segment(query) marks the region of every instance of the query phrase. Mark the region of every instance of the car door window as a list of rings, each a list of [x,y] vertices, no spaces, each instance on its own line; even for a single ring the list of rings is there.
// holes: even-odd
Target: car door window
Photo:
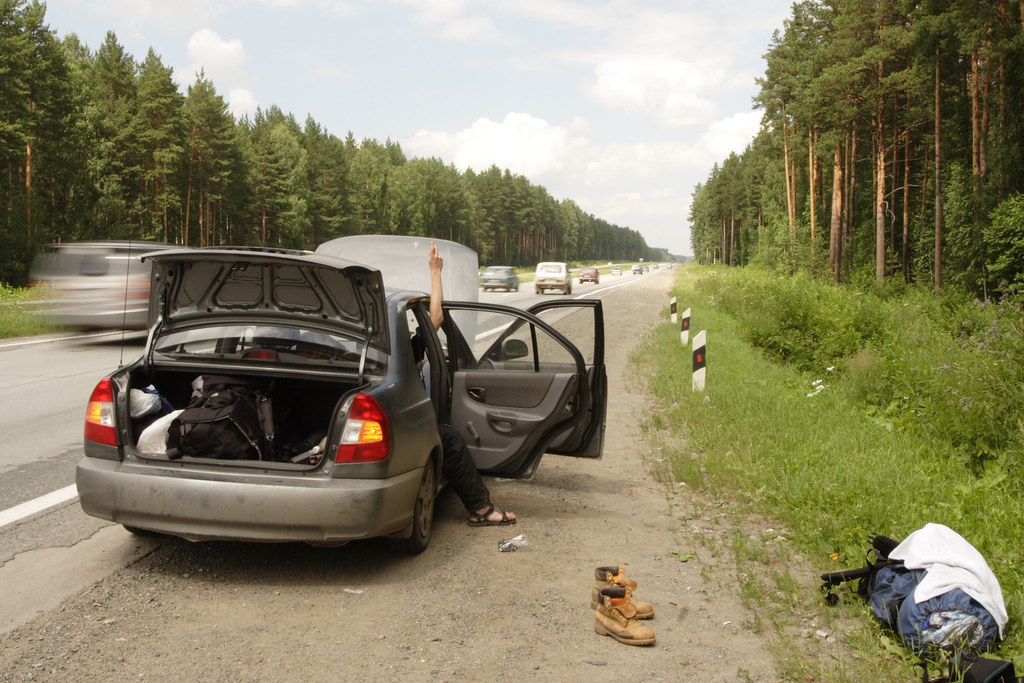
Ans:
[[[500,306],[457,302],[445,304],[446,318],[444,326],[451,373],[451,425],[463,436],[478,467],[488,473],[516,477],[529,476],[552,440],[563,441],[565,433],[588,419],[591,386],[584,379],[588,372],[584,358],[567,338],[529,313]],[[469,316],[472,336],[465,334],[461,323]]]

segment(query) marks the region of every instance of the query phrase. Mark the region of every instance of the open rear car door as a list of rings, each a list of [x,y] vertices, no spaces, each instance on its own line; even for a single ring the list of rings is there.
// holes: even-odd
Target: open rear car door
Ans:
[[[603,314],[600,300],[558,301],[537,305],[528,312],[509,307],[467,302],[445,302],[445,323],[439,333],[446,348],[451,391],[450,402],[450,424],[463,436],[479,470],[488,474],[518,478],[531,477],[544,453],[600,458],[603,444],[608,385],[604,363]]]

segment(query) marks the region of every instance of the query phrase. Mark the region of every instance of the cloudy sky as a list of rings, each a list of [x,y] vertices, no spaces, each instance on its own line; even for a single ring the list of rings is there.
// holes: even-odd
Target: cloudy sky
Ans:
[[[115,0],[49,0],[46,21],[59,37],[74,32],[93,50],[99,48],[108,30],[141,62],[150,47],[170,66],[183,93],[202,68],[238,117],[275,104],[302,122],[309,115],[334,135],[398,141],[409,157],[438,157],[460,169],[508,168],[545,187],[556,199],[574,199],[586,212],[641,233],[650,246],[668,248],[673,254],[691,254],[687,217],[692,190],[730,151],[742,151],[756,132],[760,116],[750,105],[771,35],[789,15],[789,0]]]

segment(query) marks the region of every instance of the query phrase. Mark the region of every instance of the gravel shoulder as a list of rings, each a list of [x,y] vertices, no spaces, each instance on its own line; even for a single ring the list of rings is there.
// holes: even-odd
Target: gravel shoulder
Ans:
[[[367,680],[459,680],[488,679],[620,681],[624,680],[779,681],[770,632],[749,627],[753,617],[742,604],[736,566],[727,538],[734,528],[728,506],[655,478],[657,447],[643,440],[641,426],[655,407],[629,358],[645,330],[661,322],[672,273],[661,273],[609,294],[605,306],[610,395],[604,456],[600,461],[547,456],[533,479],[524,481],[488,480],[495,502],[518,513],[521,522],[510,528],[468,528],[456,497],[446,491],[439,502],[434,539],[425,554],[412,558],[393,555],[383,542],[371,541],[330,549],[294,545],[196,544],[161,538],[152,552],[0,639],[0,680],[331,681],[357,676]],[[635,597],[654,604],[657,645],[633,648],[595,633],[589,599],[595,566],[621,564],[639,585]],[[519,552],[498,553],[498,540],[525,533],[531,545]],[[139,541],[121,530],[127,545]]]

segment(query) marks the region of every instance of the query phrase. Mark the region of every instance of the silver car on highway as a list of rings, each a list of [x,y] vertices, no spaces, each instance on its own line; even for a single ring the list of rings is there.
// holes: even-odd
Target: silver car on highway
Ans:
[[[380,270],[350,257],[297,251],[217,248],[161,251],[146,257],[154,269],[149,312],[150,335],[142,356],[100,380],[89,398],[85,421],[85,455],[77,466],[76,480],[81,506],[87,514],[120,523],[135,533],[163,532],[192,540],[298,541],[329,546],[371,537],[389,537],[400,552],[420,553],[430,541],[435,498],[441,486],[439,419],[461,432],[479,469],[486,474],[523,478],[531,476],[545,453],[597,458],[601,455],[607,397],[601,301],[559,301],[525,310],[474,302],[445,301],[445,324],[436,333],[428,318],[428,296],[421,291],[388,288]],[[172,445],[181,428],[181,412],[195,397],[197,381],[213,377],[253,388],[271,404],[270,433],[260,435],[261,448],[228,453],[176,452]],[[392,241],[383,253],[426,249],[426,241]],[[467,248],[436,241],[448,264]],[[418,365],[410,339],[418,329],[426,353]],[[469,276],[466,288],[476,292],[476,267],[456,269]],[[424,250],[409,261],[427,272]],[[335,255],[349,251],[343,243],[332,249]]]
[[[32,286],[46,289],[42,312],[53,324],[74,329],[144,329],[147,321],[150,287],[150,265],[142,260],[142,256],[152,251],[171,249],[175,245],[144,241],[106,241],[76,242],[48,245],[34,260],[30,270],[30,281]]]

